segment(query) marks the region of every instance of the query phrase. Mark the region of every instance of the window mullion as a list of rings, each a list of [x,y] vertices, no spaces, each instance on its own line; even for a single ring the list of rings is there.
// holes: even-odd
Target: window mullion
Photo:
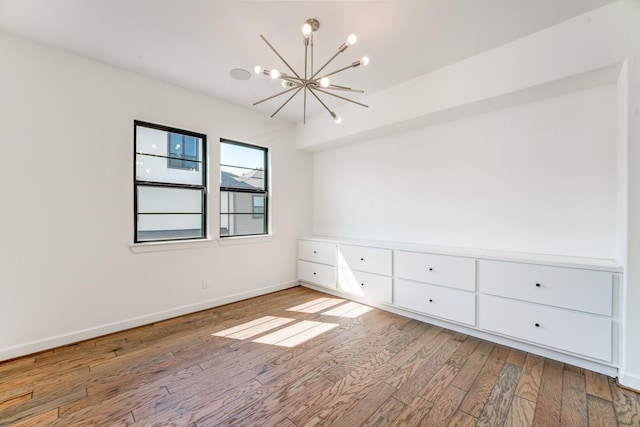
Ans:
[[[202,185],[191,184],[175,183],[160,183],[152,181],[136,181],[136,185],[141,186],[159,187],[174,188],[197,189],[205,190],[207,188]]]

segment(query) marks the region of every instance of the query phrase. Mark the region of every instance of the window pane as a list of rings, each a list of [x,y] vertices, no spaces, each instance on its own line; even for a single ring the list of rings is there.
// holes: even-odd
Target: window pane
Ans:
[[[182,135],[175,133],[169,133],[169,151],[172,157],[173,156],[181,155],[183,151],[183,143],[182,139],[183,139]]]
[[[140,126],[136,126],[136,146],[135,148],[137,153],[153,154],[154,155],[166,156],[167,133],[166,131]]]
[[[225,166],[221,166],[221,187],[229,188],[265,190],[265,181],[264,170],[249,170]]]
[[[221,213],[235,213],[254,214],[254,197],[261,199],[262,208],[264,211],[264,207],[266,195],[263,194],[257,195],[251,193],[241,192],[235,192],[221,191]]]
[[[198,189],[188,189],[144,186],[138,186],[138,213],[202,213],[202,209],[203,191]]]
[[[170,158],[167,160],[168,168],[173,169],[186,169],[197,170],[199,169],[198,156],[199,139],[192,136],[184,135],[179,133],[171,132],[169,135],[168,150]]]
[[[265,149],[249,147],[246,146],[221,142],[221,163],[225,165],[230,165],[248,169],[265,169]]]
[[[203,185],[203,179],[202,168],[188,169],[175,169],[168,167],[168,163],[166,158],[138,154],[136,157],[136,180],[164,183],[189,184],[196,185]]]
[[[253,195],[252,204],[252,212],[254,216],[254,218],[256,218],[260,216],[264,216],[265,212],[265,196],[263,195]]]
[[[187,169],[198,171],[199,167],[198,163],[194,161],[175,159],[172,158],[168,159],[168,166],[171,170],[171,168]]]
[[[186,136],[185,134],[184,143],[184,151],[185,156],[196,157],[197,153],[197,145],[196,138],[195,138],[191,136]]]
[[[267,234],[266,219],[266,215],[254,215],[250,213],[248,214],[221,214],[220,235],[223,236],[234,236]]]
[[[252,147],[221,141],[221,186],[228,188],[251,189],[266,190],[265,172],[266,166],[266,156],[267,150],[259,147]]]
[[[198,238],[205,237],[202,227],[202,215],[198,214],[179,215],[167,214],[138,214],[138,226],[137,241],[162,240],[188,238]]]
[[[136,178],[159,182],[194,183],[190,181],[186,182],[183,177],[174,182],[171,176],[167,177],[162,173],[158,167],[161,166],[160,161],[164,161],[165,165],[163,169],[167,169],[177,168],[197,171],[201,169],[202,157],[202,139],[196,137],[185,135],[179,133],[150,128],[138,125],[136,128],[136,149],[137,157],[145,157],[147,165],[141,170],[136,169]],[[154,171],[156,175],[149,179],[145,178],[146,170],[149,169],[150,158],[156,158]],[[201,176],[196,184],[202,184]],[[186,148],[184,140],[189,140]],[[175,157],[177,160],[170,159]]]

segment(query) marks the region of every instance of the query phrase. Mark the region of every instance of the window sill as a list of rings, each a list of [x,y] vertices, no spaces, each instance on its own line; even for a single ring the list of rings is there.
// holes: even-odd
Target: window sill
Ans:
[[[247,244],[262,243],[268,242],[272,240],[273,236],[272,234],[267,234],[263,235],[241,236],[218,238],[217,240],[219,245],[223,246]]]
[[[211,239],[198,239],[194,240],[173,241],[157,242],[131,243],[129,246],[132,252],[137,253],[144,253],[164,251],[169,251],[205,248],[210,246],[212,241]]]

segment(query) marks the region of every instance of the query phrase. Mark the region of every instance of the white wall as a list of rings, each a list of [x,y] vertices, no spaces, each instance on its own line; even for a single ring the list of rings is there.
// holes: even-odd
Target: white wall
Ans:
[[[625,346],[620,379],[621,383],[640,390],[640,246],[640,42],[637,56],[629,57],[627,75],[627,114],[624,132],[627,136],[627,159],[628,180],[627,247],[628,251],[624,260],[625,272],[625,325],[624,340]],[[640,3],[635,17],[640,24]]]
[[[0,216],[0,360],[111,331],[296,284],[296,236],[311,232],[311,155],[295,150],[293,126],[180,88],[0,33],[0,160],[0,192],[3,201]],[[217,234],[219,139],[223,137],[268,147],[271,158],[273,238],[240,240],[245,244],[211,242],[207,247],[134,254],[129,246],[133,239],[133,121],[137,119],[204,133],[208,138],[210,163],[209,230],[214,238]],[[209,289],[202,290],[202,280],[208,280]]]
[[[616,144],[615,85],[607,85],[459,120],[319,152],[314,156],[314,230],[316,234],[478,248],[605,258],[616,258]]]

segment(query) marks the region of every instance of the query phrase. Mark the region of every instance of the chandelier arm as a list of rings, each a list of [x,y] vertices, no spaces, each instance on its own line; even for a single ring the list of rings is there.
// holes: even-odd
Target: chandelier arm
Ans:
[[[314,90],[309,87],[309,90],[311,93],[319,102],[327,111],[332,117],[336,114],[334,112],[330,110],[327,106],[319,97],[314,91]]]
[[[340,50],[338,50],[329,60],[325,62],[325,64],[321,67],[311,76],[310,80],[314,80],[320,72],[336,58],[342,51]]]
[[[332,84],[331,85],[323,89],[331,90],[335,90],[346,91],[356,93],[364,93],[364,90],[356,89],[351,88],[343,86]]]
[[[293,69],[288,63],[273,46],[269,43],[265,37],[261,34],[260,36],[264,41],[274,52],[280,59],[289,69],[296,77],[302,80],[300,77]]]
[[[294,93],[277,109],[271,116],[272,119],[289,101],[298,94],[300,90],[302,90],[304,86],[300,86],[295,93]]]
[[[360,65],[357,60],[356,63],[358,63],[358,65],[352,65],[354,64],[349,65],[337,70],[330,73],[324,75],[323,77],[328,77],[332,75],[334,75],[338,73],[346,70],[352,68],[354,68],[359,65]]]
[[[292,91],[300,87],[300,88],[303,86],[297,86],[288,89],[279,93],[275,94],[271,96],[261,100],[254,103],[253,102],[253,106],[255,106],[261,103],[277,97]]]
[[[322,89],[317,88],[314,90],[318,90],[320,92],[330,95],[349,102],[359,105],[363,107],[368,108],[368,105],[355,101],[339,95],[326,91]]]

